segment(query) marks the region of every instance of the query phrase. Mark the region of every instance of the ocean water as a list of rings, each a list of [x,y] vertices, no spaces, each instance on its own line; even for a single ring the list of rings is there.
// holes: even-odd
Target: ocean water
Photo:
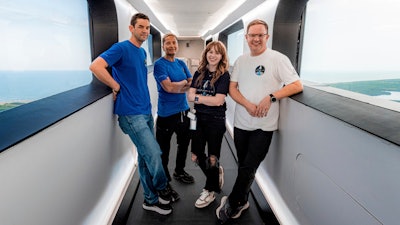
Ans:
[[[400,71],[312,71],[302,70],[300,73],[300,77],[305,80],[311,81],[313,82],[325,84],[336,83],[369,81],[384,80],[400,79]]]
[[[33,101],[72,89],[78,87],[88,84],[92,81],[92,73],[87,69],[86,71],[0,71],[0,104],[18,102],[28,102]]]
[[[356,71],[352,72],[346,71],[317,71],[319,72],[311,71],[302,71],[300,76],[304,80],[306,80],[346,90],[380,98],[385,99],[396,101],[400,101],[400,71],[388,71],[384,72],[380,71]]]
[[[333,83],[328,85],[330,86],[363,94],[376,97],[377,98],[385,99],[395,101],[400,101],[400,79],[388,79],[384,80],[380,80],[362,81],[349,82]]]
[[[0,105],[6,103],[23,102],[28,102],[37,100],[43,98],[65,91],[88,84],[92,81],[92,73],[88,70],[82,71],[0,71]],[[400,101],[400,75],[395,79],[390,79],[393,75],[389,76],[385,75],[378,76],[371,74],[365,74],[366,81],[350,81],[350,74],[341,73],[337,74],[315,73],[304,77],[309,78],[315,77],[311,81],[316,81],[318,75],[321,83],[323,79],[328,85],[351,91],[394,101]],[[336,82],[327,78],[333,77],[338,76]]]

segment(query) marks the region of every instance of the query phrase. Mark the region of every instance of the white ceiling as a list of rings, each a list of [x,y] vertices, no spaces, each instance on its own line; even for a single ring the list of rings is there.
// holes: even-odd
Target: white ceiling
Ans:
[[[128,0],[128,2],[132,4],[135,9],[146,14],[150,17],[151,23],[159,30],[164,33],[172,32],[182,39],[187,38],[200,38],[205,39],[211,34],[224,29],[238,20],[245,14],[267,0]]]

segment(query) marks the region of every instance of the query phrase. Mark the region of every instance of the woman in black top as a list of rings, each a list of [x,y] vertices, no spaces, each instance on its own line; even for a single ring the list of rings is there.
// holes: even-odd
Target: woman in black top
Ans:
[[[229,65],[225,45],[219,41],[215,41],[208,44],[202,54],[198,70],[195,72],[188,96],[189,101],[194,102],[194,104],[196,127],[193,132],[191,149],[192,153],[192,160],[198,164],[206,176],[206,183],[200,195],[195,204],[196,208],[203,208],[209,205],[215,198],[215,194],[220,192],[224,181],[223,174],[223,169],[219,162],[221,147],[223,136],[226,130],[225,123],[225,116],[226,106],[225,99],[229,91],[230,76],[228,71]],[[207,154],[205,150],[206,144],[208,145]]]

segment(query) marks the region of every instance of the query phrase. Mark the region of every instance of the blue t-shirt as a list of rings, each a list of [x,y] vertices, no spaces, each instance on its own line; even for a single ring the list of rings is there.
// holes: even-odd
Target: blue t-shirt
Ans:
[[[146,60],[147,56],[145,51],[143,48],[139,48],[133,44],[128,40],[122,42],[116,43],[110,48],[100,55],[108,64],[112,69],[112,76],[120,85],[121,89],[114,104],[114,113],[120,115],[137,115],[144,114],[146,115],[151,114],[151,103],[147,80],[147,69]]]
[[[153,72],[157,85],[159,94],[158,101],[158,116],[166,117],[189,109],[189,106],[187,100],[186,93],[169,93],[164,90],[160,83],[169,77],[172,82],[178,82],[192,77],[192,76],[185,63],[181,60],[175,58],[174,62],[170,61],[162,57],[156,61],[154,65],[154,72]]]

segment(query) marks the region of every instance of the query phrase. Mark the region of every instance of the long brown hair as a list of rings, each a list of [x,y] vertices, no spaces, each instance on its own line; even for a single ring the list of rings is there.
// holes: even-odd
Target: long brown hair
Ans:
[[[217,53],[221,54],[222,57],[217,66],[217,70],[215,71],[215,75],[212,77],[211,82],[211,86],[214,86],[214,84],[219,78],[221,76],[229,69],[229,64],[226,49],[224,45],[221,41],[215,41],[208,43],[205,50],[203,51],[202,55],[198,69],[198,71],[200,74],[195,84],[198,87],[202,85],[202,82],[205,76],[208,69],[207,67],[208,63],[207,58],[207,53],[213,48]]]

